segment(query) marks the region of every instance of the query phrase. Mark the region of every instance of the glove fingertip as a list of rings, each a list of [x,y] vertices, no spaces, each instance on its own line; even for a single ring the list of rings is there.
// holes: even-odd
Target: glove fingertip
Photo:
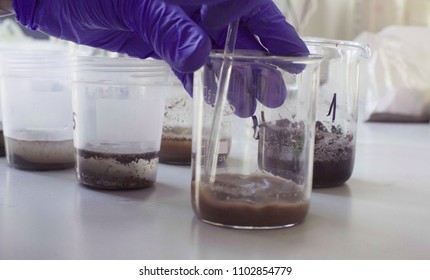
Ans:
[[[189,41],[183,44],[178,46],[176,53],[172,62],[172,67],[179,72],[186,73],[194,72],[195,71],[205,64],[212,48],[211,40],[206,36],[202,36],[196,40]]]
[[[257,107],[257,103],[255,97],[249,90],[249,86],[247,82],[247,72],[245,67],[235,66],[231,74],[231,78],[227,98],[230,104],[233,108],[234,114],[239,117],[243,118],[247,118],[253,115]]]
[[[287,89],[284,81],[280,72],[274,68],[261,66],[259,67],[256,66],[252,71],[252,82],[251,80],[250,85],[251,90],[257,99],[265,106],[269,108],[277,108],[281,106],[285,102],[287,95]]]

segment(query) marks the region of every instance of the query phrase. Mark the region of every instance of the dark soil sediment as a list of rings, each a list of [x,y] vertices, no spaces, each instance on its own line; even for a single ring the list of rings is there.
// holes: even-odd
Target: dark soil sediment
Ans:
[[[82,149],[76,149],[76,169],[78,180],[82,184],[97,188],[112,189],[129,189],[144,188],[152,186],[156,179],[158,164],[158,152],[153,152],[130,154],[122,154],[102,152],[98,152]]]
[[[303,187],[299,186],[290,180],[287,180],[267,174],[255,174],[251,175],[231,174],[217,174],[215,183],[211,185],[201,182],[192,181],[192,193],[194,210],[201,219],[209,222],[227,226],[248,227],[278,227],[295,225],[302,222],[306,217],[309,207],[309,202],[305,197],[305,192]],[[200,188],[197,193],[196,187]],[[194,196],[198,193],[198,197]]]
[[[60,169],[72,168],[74,164],[73,140],[57,141],[34,141],[20,140],[9,137],[5,137],[5,145],[8,152],[7,154],[7,158],[9,165],[18,169],[33,171],[55,170]]]

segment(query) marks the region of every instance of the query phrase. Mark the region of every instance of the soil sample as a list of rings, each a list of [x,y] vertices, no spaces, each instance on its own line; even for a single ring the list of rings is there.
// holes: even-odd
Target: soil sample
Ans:
[[[304,177],[302,165],[303,161],[302,157],[303,141],[303,123],[292,122],[286,119],[282,119],[272,123],[265,123],[260,126],[259,153],[259,168],[278,176],[295,181],[302,185]],[[329,129],[324,126],[319,120],[316,124],[313,175],[313,187],[317,188],[322,187],[329,187],[341,185],[349,179],[353,171],[355,150],[353,133],[344,133],[340,127],[333,126]]]
[[[191,128],[185,128],[177,127],[175,128],[163,129],[160,151],[159,155],[161,164],[162,163],[179,164],[188,165],[191,163],[192,141],[192,133]]]
[[[355,146],[353,134],[344,132],[338,127],[332,126],[330,130],[325,127],[320,121],[317,121],[316,126],[314,159],[313,180],[313,187],[317,188],[322,187],[331,187],[341,185],[349,179],[353,171],[355,156]]]
[[[287,119],[283,119],[273,122],[264,123],[260,125],[259,136],[258,161],[260,169],[270,173],[293,181],[299,184],[303,184],[305,177],[303,165],[304,161],[302,152],[304,141],[304,122],[292,122]]]
[[[3,130],[0,130],[0,157],[1,157],[5,156],[5,152],[4,139]]]
[[[110,189],[131,189],[144,188],[152,186],[156,179],[159,157],[158,152],[137,153],[133,154],[126,154],[107,152],[102,152],[83,149],[76,149],[76,169],[78,181],[82,184],[97,188]]]
[[[309,207],[309,199],[306,198],[302,187],[289,180],[267,174],[242,175],[240,174],[218,174],[214,184],[192,182],[192,195],[194,211],[203,220],[209,223],[231,227],[250,227],[271,228],[291,226],[302,222],[306,217]],[[200,185],[198,191],[196,189],[196,184]]]
[[[160,162],[163,163],[175,164],[188,165],[191,163],[191,158],[192,140],[185,138],[167,138],[163,137],[161,141],[160,154]]]
[[[7,157],[9,165],[18,169],[36,171],[63,169],[74,167],[75,158],[74,160],[74,153],[73,140],[57,141],[34,141],[20,140],[9,137],[5,137],[5,144],[7,151]]]

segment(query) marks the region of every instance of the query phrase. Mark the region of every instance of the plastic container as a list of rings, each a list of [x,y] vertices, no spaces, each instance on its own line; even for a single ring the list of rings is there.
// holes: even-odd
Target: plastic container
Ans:
[[[259,52],[238,51],[233,55],[229,55],[227,61],[233,64],[229,88],[225,103],[216,91],[220,85],[220,70],[224,55],[212,52],[207,63],[194,75],[194,108],[192,178],[192,203],[194,211],[201,220],[210,224],[227,227],[252,229],[289,227],[301,223],[305,218],[309,209],[312,181],[312,172],[315,118],[315,103],[320,57],[313,56],[299,57],[281,57],[267,56]],[[224,138],[226,132],[232,133],[227,150],[220,140]],[[216,121],[218,115],[222,116],[220,122]],[[214,132],[219,123],[219,133]],[[256,111],[250,116],[244,112],[249,112]]]
[[[74,134],[74,141],[77,159],[76,166],[77,179],[82,184],[96,188],[113,189],[132,189],[149,187],[156,181],[166,92],[169,86],[170,74],[168,66],[161,61],[126,58],[92,57],[77,57],[74,71],[73,94],[73,111],[75,127]]]
[[[368,47],[353,42],[332,40],[317,38],[305,38],[305,42],[311,52],[323,55],[324,59],[321,64],[319,92],[317,102],[317,108],[313,181],[313,188],[339,186],[346,182],[351,176],[354,168],[357,129],[359,80],[360,60],[370,57],[370,51]]]
[[[3,52],[1,56],[3,84],[1,94],[3,117],[3,129],[5,140],[6,154],[9,165],[19,169],[30,170],[49,170],[73,167],[74,163],[71,94],[71,68],[70,59],[66,50],[57,46],[50,47],[49,44],[35,44],[31,50],[26,50],[15,49]]]
[[[185,165],[189,165],[191,161],[192,131],[192,125],[193,119],[192,110],[193,102],[191,97],[185,90],[182,85],[177,79],[172,79],[174,80],[168,91],[167,95],[164,119],[161,144],[160,153],[160,162],[164,163]]]

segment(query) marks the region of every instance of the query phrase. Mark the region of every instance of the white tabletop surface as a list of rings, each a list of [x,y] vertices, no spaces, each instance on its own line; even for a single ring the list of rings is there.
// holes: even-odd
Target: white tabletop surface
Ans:
[[[158,180],[154,188],[133,191],[97,191],[77,184],[73,170],[45,172],[25,172],[8,167],[5,158],[0,159],[0,259],[430,259],[430,124],[373,124],[360,124],[357,147],[356,164],[352,178],[342,187],[314,190],[309,214],[305,222],[298,226],[286,229],[250,231],[220,228],[200,222],[193,214],[190,202],[190,167],[159,165]]]

